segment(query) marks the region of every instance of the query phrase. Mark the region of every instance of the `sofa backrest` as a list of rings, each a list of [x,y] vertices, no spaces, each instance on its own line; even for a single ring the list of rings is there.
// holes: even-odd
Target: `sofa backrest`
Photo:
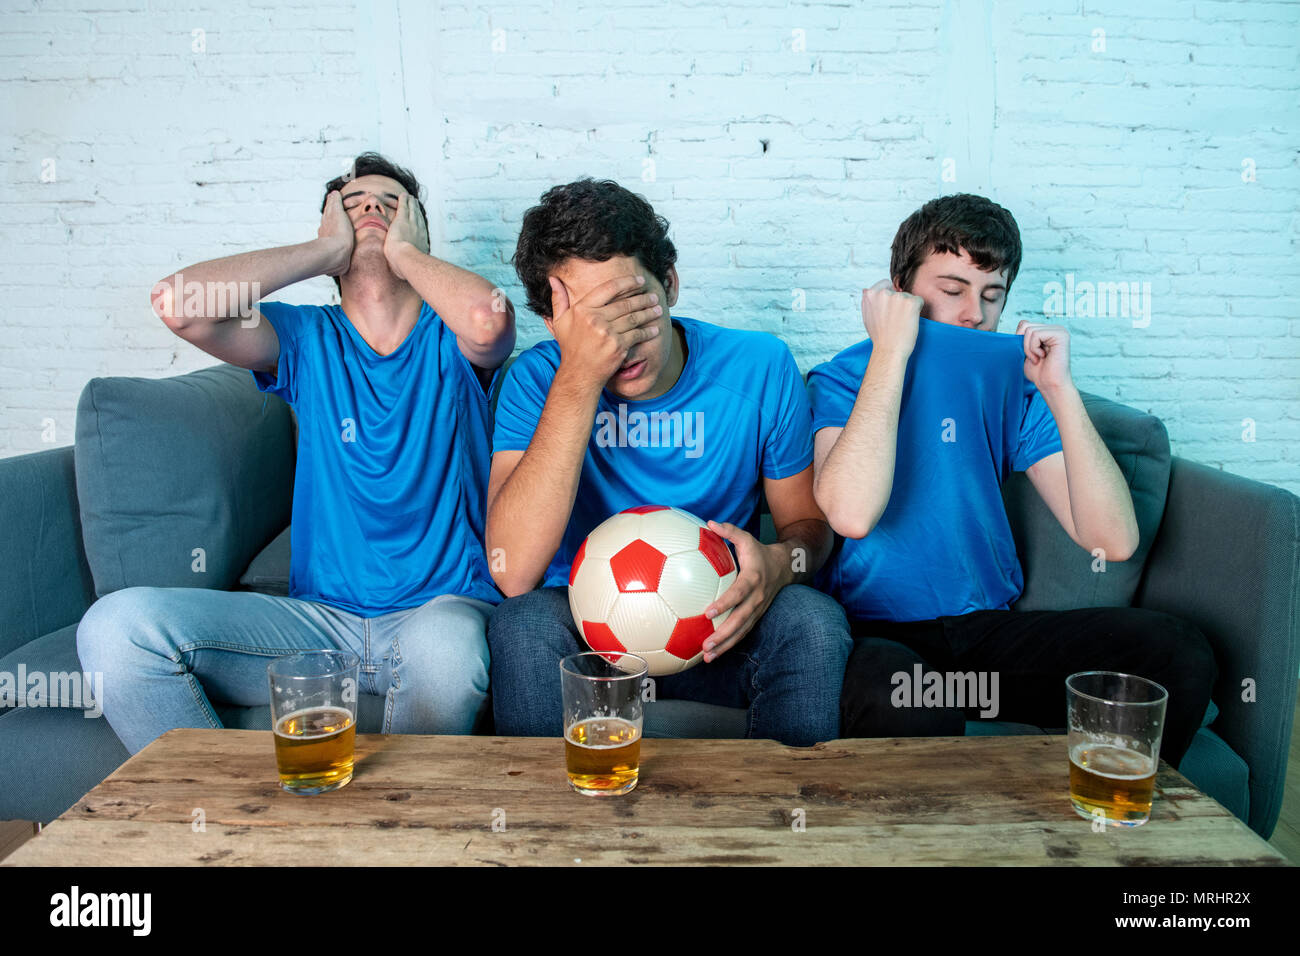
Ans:
[[[289,408],[281,399],[259,392],[250,373],[228,364],[161,380],[121,377],[91,379],[82,392],[77,411],[75,467],[85,550],[98,597],[129,586],[233,588],[250,561],[290,520],[295,452]]]
[[[1144,566],[1164,513],[1170,473],[1170,449],[1167,431],[1159,418],[1110,400],[1084,393],[1084,404],[1096,430],[1114,457],[1132,494],[1139,531],[1139,546],[1134,555],[1125,562],[1104,561],[1080,548],[1067,535],[1023,473],[1014,474],[1003,486],[1003,496],[1025,578],[1025,588],[1014,609],[1025,611],[1132,605]]]
[[[74,473],[74,448],[69,446],[0,460],[0,566],[0,656],[44,635],[77,622],[94,598],[92,576],[84,558]]]

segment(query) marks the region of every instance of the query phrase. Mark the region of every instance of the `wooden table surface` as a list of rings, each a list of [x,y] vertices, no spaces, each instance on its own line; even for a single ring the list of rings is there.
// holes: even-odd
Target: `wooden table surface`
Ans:
[[[591,798],[572,792],[566,782],[561,739],[483,737],[358,735],[355,779],[339,791],[307,798],[279,790],[270,731],[173,730],[134,757],[2,865],[590,865],[595,864],[994,865],[1287,865],[1282,856],[1218,804],[1162,762],[1151,822],[1139,828],[1096,831],[1069,806],[1066,743],[1061,736],[854,739],[792,749],[771,741],[643,740],[640,785],[625,797]]]

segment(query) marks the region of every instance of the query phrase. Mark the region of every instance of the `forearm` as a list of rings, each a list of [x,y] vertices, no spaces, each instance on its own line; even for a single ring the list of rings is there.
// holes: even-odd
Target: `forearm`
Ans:
[[[887,505],[892,489],[902,388],[908,359],[908,354],[873,351],[849,419],[815,477],[813,494],[835,531],[849,538],[864,538],[875,525]]]
[[[1131,495],[1117,464],[1092,424],[1076,388],[1071,385],[1042,393],[1060,431],[1074,538],[1086,550],[1104,549],[1108,560],[1125,560],[1138,546],[1138,529]]]
[[[193,264],[162,280],[154,286],[152,297],[155,310],[167,325],[184,338],[191,339],[186,333],[242,316],[241,309],[291,284],[326,273],[338,260],[337,249],[325,240],[318,239],[298,244],[249,252]],[[201,297],[202,309],[194,308],[194,296]]]
[[[532,440],[518,463],[488,506],[485,541],[490,555],[500,549],[505,559],[493,573],[496,583],[508,597],[523,593],[536,586],[559,548],[570,518],[601,389],[572,381],[562,367],[554,379]]]
[[[774,566],[780,569],[780,586],[810,582],[829,556],[833,543],[833,533],[826,521],[815,519],[805,519],[794,523],[783,529],[780,540],[768,546],[774,557]]]
[[[452,331],[460,341],[471,346],[481,360],[474,363],[484,367],[493,367],[509,355],[515,341],[513,308],[508,299],[483,277],[425,253],[405,241],[395,255],[400,272]]]

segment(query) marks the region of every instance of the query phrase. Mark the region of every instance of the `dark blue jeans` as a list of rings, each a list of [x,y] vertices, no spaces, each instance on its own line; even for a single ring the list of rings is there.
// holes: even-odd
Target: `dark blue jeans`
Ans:
[[[683,699],[749,710],[749,738],[774,739],[789,745],[805,746],[839,737],[839,703],[844,671],[852,645],[846,617],[838,602],[807,586],[791,585],[780,591],[756,626],[737,644],[712,662],[702,662],[684,673],[655,678],[656,699]],[[564,656],[589,649],[580,640],[571,615],[566,587],[538,589],[503,602],[495,611],[488,625],[493,706],[497,733],[512,736],[563,736],[559,662]]]

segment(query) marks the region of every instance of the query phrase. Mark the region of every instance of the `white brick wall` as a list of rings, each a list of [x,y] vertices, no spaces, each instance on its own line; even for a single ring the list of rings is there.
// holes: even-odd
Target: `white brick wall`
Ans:
[[[1042,316],[1047,282],[1150,282],[1152,311],[1148,328],[1119,317],[1070,318],[1079,386],[1156,413],[1168,424],[1176,453],[1300,492],[1300,268],[1297,249],[1300,3],[1151,1],[1143,4],[1070,0],[989,3],[609,2],[496,3],[164,3],[157,0],[27,0],[0,13],[0,161],[8,187],[0,215],[5,253],[0,271],[0,455],[71,442],[77,393],[94,374],[173,375],[211,363],[154,319],[146,299],[151,282],[192,261],[312,237],[322,184],[360,150],[375,147],[412,166],[428,187],[436,251],[501,283],[523,302],[508,263],[522,212],[549,186],[584,174],[614,178],[644,193],[672,223],[684,284],[680,313],[783,334],[805,370],[861,335],[856,291],[884,275],[894,228],[917,205],[940,192],[982,191],[1016,214],[1028,249],[1002,328]],[[319,279],[283,294],[298,301],[326,301],[333,284]],[[522,315],[522,345],[546,334],[536,317]],[[805,290],[806,311],[793,311],[794,289]],[[1255,422],[1255,442],[1242,441],[1244,419]],[[1243,182],[1244,160],[1254,160],[1255,182]]]

